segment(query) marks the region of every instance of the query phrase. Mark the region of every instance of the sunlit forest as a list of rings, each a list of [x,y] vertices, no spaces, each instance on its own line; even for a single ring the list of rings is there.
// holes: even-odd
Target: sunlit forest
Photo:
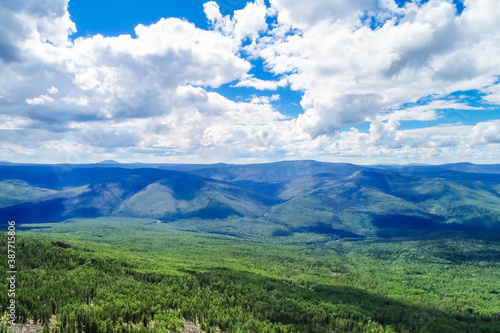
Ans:
[[[319,244],[287,245],[269,242],[254,242],[224,237],[211,237],[173,230],[169,233],[156,231],[135,233],[133,224],[113,222],[105,224],[86,222],[72,224],[73,234],[67,233],[68,229],[36,228],[21,232],[17,242],[18,259],[17,314],[19,323],[38,323],[45,332],[180,332],[185,321],[194,323],[207,332],[500,332],[500,242],[496,236],[482,233],[425,232],[414,236],[360,241],[333,241]],[[1,313],[6,311],[7,297],[6,283],[0,292]],[[6,255],[6,234],[1,234],[0,253]],[[99,225],[102,230],[116,228],[93,239],[90,234],[99,233]],[[0,277],[5,280],[5,269]]]

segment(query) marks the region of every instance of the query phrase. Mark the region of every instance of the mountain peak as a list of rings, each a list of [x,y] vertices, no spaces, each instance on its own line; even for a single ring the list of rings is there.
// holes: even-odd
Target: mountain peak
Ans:
[[[96,163],[97,164],[120,164],[120,163],[114,160],[110,160],[112,159],[108,160],[104,160],[100,162]]]

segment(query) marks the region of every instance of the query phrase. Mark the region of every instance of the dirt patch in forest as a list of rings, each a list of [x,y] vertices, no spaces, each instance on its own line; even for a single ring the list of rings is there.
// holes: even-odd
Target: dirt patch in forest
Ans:
[[[12,324],[8,326],[8,327],[12,333],[38,333],[42,332],[43,328],[43,326],[42,325],[32,324]]]
[[[33,324],[14,324],[8,326],[12,333],[41,333],[43,329],[43,325]],[[184,327],[179,331],[182,333],[205,333],[199,326],[193,323],[188,321],[184,321]],[[223,333],[216,329],[215,333]]]
[[[193,323],[188,321],[184,321],[184,326],[181,330],[180,332],[183,333],[205,333],[205,331],[201,330],[201,328],[197,325]],[[217,333],[223,333],[219,330],[214,331]]]

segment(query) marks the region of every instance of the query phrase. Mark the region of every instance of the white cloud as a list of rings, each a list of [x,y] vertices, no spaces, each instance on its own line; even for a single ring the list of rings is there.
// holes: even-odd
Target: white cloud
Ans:
[[[428,122],[445,118],[448,109],[478,112],[480,108],[445,98],[451,92],[479,89],[486,94],[484,101],[500,105],[499,84],[493,84],[500,73],[500,27],[495,21],[500,15],[500,3],[490,0],[465,1],[466,10],[459,17],[451,1],[410,2],[400,9],[393,0],[319,1],[271,0],[271,9],[261,0],[251,2],[231,16],[223,16],[216,2],[207,2],[203,8],[213,28],[204,30],[185,20],[166,18],[148,26],[138,25],[135,30],[136,36],[107,37],[96,35],[69,41],[67,36],[76,29],[67,12],[67,0],[50,0],[45,7],[35,0],[20,2],[7,0],[0,11],[0,63],[0,151],[5,158],[76,163],[111,158],[124,160],[196,162],[247,161],[311,158],[326,160],[379,161],[394,159],[426,161],[451,160],[455,158],[500,159],[494,148],[499,142],[499,121],[487,121],[465,127],[459,117],[454,125],[426,127]],[[287,87],[303,93],[301,104],[303,113],[294,118],[283,116],[275,106],[284,96],[243,96],[236,102],[215,91],[222,85],[269,90]],[[252,60],[259,58],[277,79],[265,80],[250,73]],[[339,132],[346,125],[356,125],[366,121],[371,124],[366,134],[355,128]],[[406,121],[421,121],[423,129],[401,130],[401,124]],[[379,28],[373,29],[359,15],[379,21]],[[269,27],[265,19],[277,14],[277,23]],[[424,97],[430,102],[420,105]]]
[[[61,98],[60,101],[71,105],[82,106],[87,106],[89,103],[89,99],[86,97],[80,97],[76,98],[72,97],[63,97],[65,98]]]
[[[55,106],[44,111],[46,115],[53,113],[57,115],[62,104],[69,116],[61,118],[70,120],[82,113],[89,117],[92,113],[98,118],[122,117],[147,117],[170,112],[176,99],[176,88],[189,84],[208,87],[216,87],[244,76],[250,68],[250,64],[237,55],[239,43],[216,32],[197,29],[193,24],[177,19],[163,19],[147,27],[140,25],[136,28],[137,38],[132,38],[128,35],[108,38],[99,35],[87,38],[79,38],[69,47],[57,47],[38,40],[32,40],[24,45],[23,53],[31,58],[30,62],[13,64],[2,69],[4,80],[0,79],[0,90],[4,96],[15,102],[21,100],[32,106],[51,103]],[[43,94],[33,97],[33,92],[48,92],[53,96]],[[45,117],[51,121],[54,117]]]
[[[428,121],[435,120],[445,117],[442,113],[437,112],[437,110],[481,110],[483,107],[475,107],[466,104],[448,100],[434,100],[427,104],[408,107],[401,109],[383,111],[374,118],[381,121],[387,120],[406,121],[410,121],[414,120],[419,121]]]
[[[288,84],[286,79],[282,79],[278,81],[264,80],[259,79],[253,76],[249,76],[237,81],[239,82],[233,86],[236,87],[250,87],[254,88],[258,90],[276,90],[280,87],[284,87]]]
[[[280,99],[280,95],[278,94],[273,94],[272,96],[271,94],[270,100],[273,101],[279,101]]]
[[[54,102],[54,99],[51,97],[47,95],[40,95],[42,96],[32,98],[30,99],[28,98],[25,100],[27,104],[32,105],[41,105]]]
[[[260,33],[265,32],[268,27],[266,20],[267,13],[267,9],[265,4],[263,0],[255,0],[255,2],[247,4],[244,9],[235,11],[233,16],[233,20],[235,21],[234,31],[234,35],[237,39],[241,40],[248,38],[254,40],[259,37]]]
[[[497,121],[492,121],[479,123],[473,127],[472,131],[468,134],[471,138],[470,142],[474,145],[475,144],[481,144],[500,143],[500,120],[495,120]]]
[[[0,130],[14,130],[23,128],[29,125],[30,121],[29,118],[19,116],[1,115],[0,113]]]
[[[377,4],[377,0],[352,0],[348,1],[336,0],[331,1],[315,0],[306,1],[296,0],[270,0],[271,4],[275,9],[278,14],[278,18],[279,22],[286,25],[295,26],[299,28],[307,28],[317,24],[318,21],[326,20],[332,22],[342,19],[349,18],[366,10],[372,10],[376,8]]]
[[[240,42],[248,38],[254,40],[259,37],[260,33],[267,31],[268,27],[266,20],[268,10],[263,0],[256,0],[253,2],[249,2],[243,9],[235,11],[232,18],[228,15],[224,16],[220,13],[219,5],[213,1],[208,2],[204,4],[204,10],[208,19],[213,26],[215,30],[221,32],[223,35],[231,37]]]
[[[412,147],[418,148],[423,147],[427,148],[444,147],[453,147],[453,146],[470,148],[476,146],[482,146],[500,143],[500,120],[490,120],[492,121],[480,122],[475,125],[452,125],[432,127],[422,128],[409,130],[399,131],[395,136],[396,141],[400,143],[405,143]]]
[[[47,92],[50,94],[56,94],[60,91],[55,87],[53,86],[49,88],[48,87]]]
[[[69,0],[50,0],[42,2],[34,0],[19,1],[11,0],[4,0],[0,6],[0,20],[2,24],[0,27],[0,60],[7,63],[20,60],[25,57],[22,53],[23,48],[32,41],[45,42],[49,42],[53,45],[60,46],[69,45],[68,35],[76,31],[75,25],[70,19],[69,14],[66,9]]]
[[[487,94],[484,98],[487,101],[494,104],[499,105],[500,105],[500,84],[494,84],[496,85],[491,85],[484,88],[482,91]]]
[[[258,44],[248,49],[252,54],[263,58],[267,66],[273,73],[286,76],[292,89],[305,92],[301,103],[305,111],[297,120],[297,124],[313,135],[332,134],[344,125],[361,123],[366,117],[375,117],[383,108],[393,108],[402,103],[414,102],[429,95],[445,95],[459,90],[482,89],[492,84],[500,66],[500,44],[494,41],[500,37],[500,26],[495,22],[499,14],[499,3],[485,0],[465,1],[466,10],[460,16],[456,16],[456,7],[449,1],[431,0],[419,6],[412,2],[397,10],[392,1],[383,2],[384,21],[381,27],[374,30],[363,24],[359,18],[361,12],[373,13],[375,2],[323,2],[315,1],[311,4],[304,2],[285,2],[274,0],[273,4],[278,12],[278,20],[285,25],[298,28],[300,33],[285,36],[278,27],[276,34],[260,40]],[[395,9],[399,13],[390,13]]]
[[[66,161],[68,152],[75,152],[84,160],[95,154],[108,154],[110,149],[130,155],[136,150],[146,151],[151,148],[155,153],[168,152],[187,155],[212,143],[204,139],[204,133],[215,132],[220,125],[231,130],[230,141],[243,142],[250,132],[263,125],[283,118],[269,103],[278,97],[249,102],[233,102],[217,93],[207,91],[208,86],[213,88],[248,76],[251,64],[239,55],[242,39],[255,39],[259,32],[267,29],[266,18],[267,9],[262,1],[255,1],[231,17],[232,31],[230,35],[215,31],[200,30],[191,23],[175,18],[163,19],[149,26],[136,26],[136,38],[126,35],[115,37],[104,37],[100,35],[77,39],[72,43],[66,42],[72,24],[62,24],[67,17],[66,2],[58,3],[57,19],[51,24],[44,21],[55,15],[34,14],[24,7],[18,7],[18,22],[30,31],[17,39],[15,45],[29,61],[13,59],[0,68],[0,92],[3,97],[0,106],[0,119],[5,120],[3,130],[17,130],[16,135],[0,133],[0,140],[16,142],[28,151],[34,147],[41,155]],[[219,133],[212,142],[220,142],[223,136]],[[5,156],[20,155],[11,153]]]

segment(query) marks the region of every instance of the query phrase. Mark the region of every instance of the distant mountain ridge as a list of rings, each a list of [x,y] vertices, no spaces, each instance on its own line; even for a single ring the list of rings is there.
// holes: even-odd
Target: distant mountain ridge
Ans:
[[[108,165],[113,164],[111,165],[116,165],[120,164],[120,163],[114,160],[104,160],[95,164],[103,164]]]
[[[229,234],[240,237],[294,237],[299,234],[303,237],[373,237],[390,231],[395,233],[411,230],[477,230],[500,232],[500,165],[479,165],[464,163],[440,165],[376,166],[362,166],[344,163],[331,163],[312,161],[286,161],[273,163],[242,165],[221,164],[193,165],[171,164],[123,164],[109,160],[98,164],[82,165],[40,165],[0,164],[0,217],[5,221],[15,219],[20,223],[58,222],[74,218],[116,217],[151,218],[188,230]]]

